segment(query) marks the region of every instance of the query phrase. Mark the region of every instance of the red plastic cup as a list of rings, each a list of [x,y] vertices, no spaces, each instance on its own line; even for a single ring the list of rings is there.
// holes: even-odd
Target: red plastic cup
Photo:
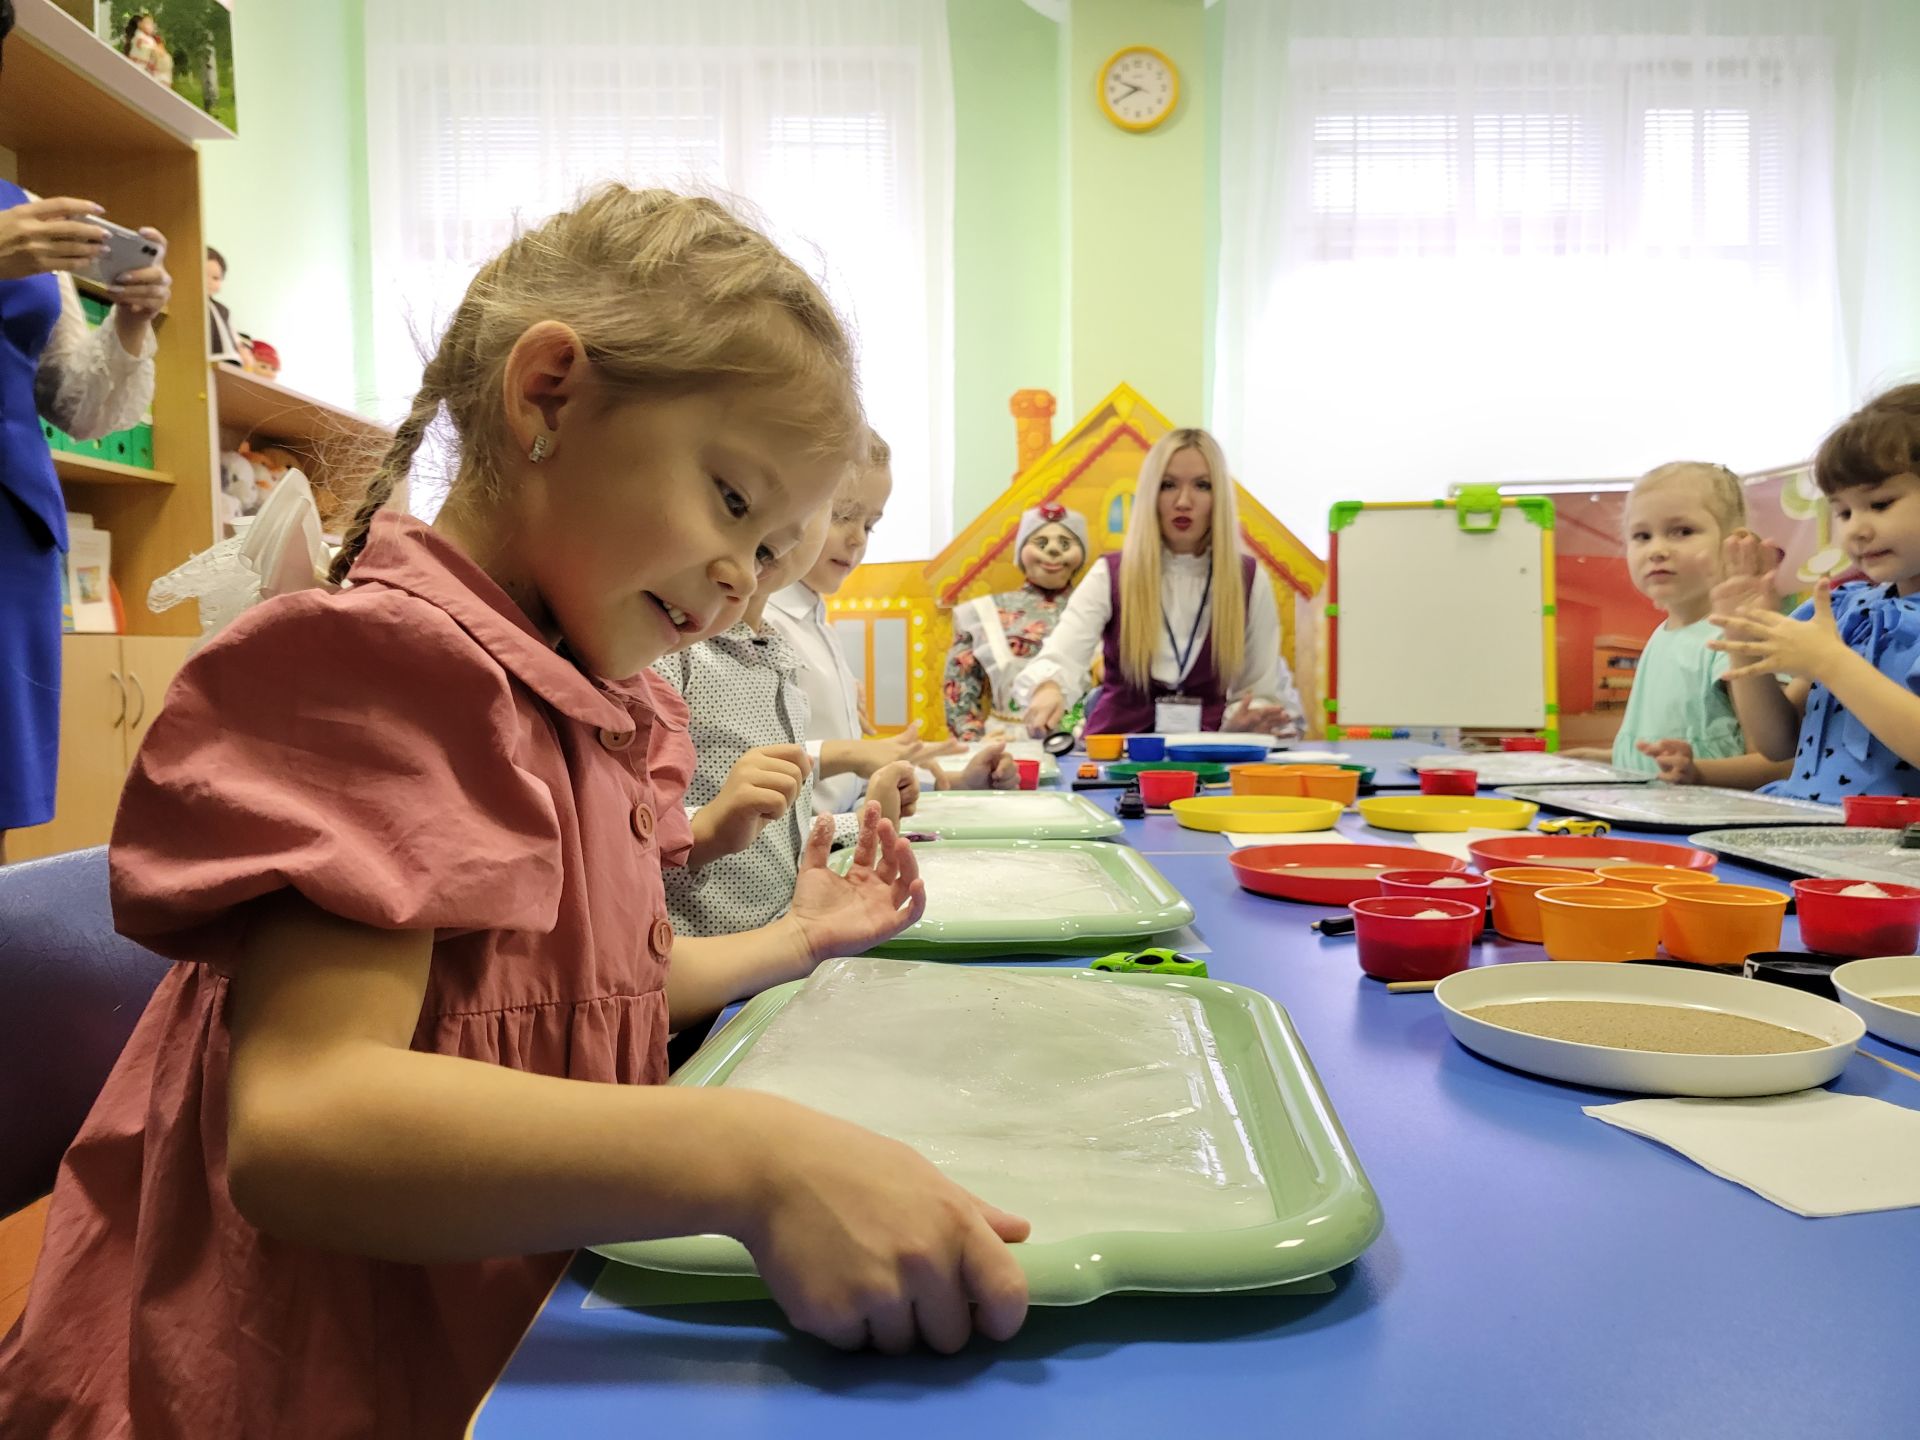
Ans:
[[[1516,736],[1504,738],[1502,742],[1502,750],[1510,753],[1523,752],[1544,752],[1547,748],[1545,739],[1540,737]]]
[[[1379,880],[1382,896],[1415,896],[1454,900],[1486,906],[1492,883],[1485,875],[1435,870],[1404,869],[1381,872]]]
[[[1842,800],[1845,823],[1849,826],[1876,828],[1902,829],[1909,824],[1920,823],[1920,798],[1901,796],[1848,796]]]
[[[1018,773],[1020,790],[1037,791],[1041,764],[1039,759],[1016,758],[1014,762]]]
[[[1484,912],[1480,905],[1457,900],[1415,896],[1385,896],[1352,902],[1348,908],[1355,917],[1356,954],[1362,971],[1384,980],[1435,980],[1467,968],[1472,944],[1483,928]],[[1443,915],[1415,918],[1439,910]]]
[[[1151,808],[1166,808],[1176,800],[1194,797],[1197,789],[1198,773],[1190,770],[1141,771],[1137,776],[1143,802]]]
[[[1855,958],[1913,954],[1920,937],[1920,888],[1874,882],[1886,897],[1843,895],[1842,890],[1866,882],[1837,879],[1797,880],[1793,885],[1802,943],[1808,950]]]
[[[1470,769],[1428,769],[1420,772],[1421,793],[1425,795],[1452,796],[1474,796],[1477,792],[1479,782],[1477,772]]]

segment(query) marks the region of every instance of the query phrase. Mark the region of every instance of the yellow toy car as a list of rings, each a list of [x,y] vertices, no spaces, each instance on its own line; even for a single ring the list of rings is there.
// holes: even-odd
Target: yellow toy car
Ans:
[[[1604,836],[1610,832],[1610,823],[1601,820],[1558,819],[1541,822],[1537,827],[1538,833],[1549,835],[1565,835],[1585,837]]]

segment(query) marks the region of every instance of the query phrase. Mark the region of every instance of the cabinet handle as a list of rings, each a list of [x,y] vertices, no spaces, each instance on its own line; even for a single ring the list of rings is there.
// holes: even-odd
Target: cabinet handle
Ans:
[[[125,722],[127,714],[127,690],[122,676],[117,672],[110,672],[110,678],[115,685],[119,695],[120,703],[120,709],[112,723],[115,728],[119,728]]]
[[[137,673],[129,671],[127,677],[133,684],[139,704],[139,709],[128,723],[129,730],[138,727],[144,717],[145,706],[146,702],[143,685]]]

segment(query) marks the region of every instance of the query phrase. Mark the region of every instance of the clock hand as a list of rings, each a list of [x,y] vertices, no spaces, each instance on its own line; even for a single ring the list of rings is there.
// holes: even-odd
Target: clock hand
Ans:
[[[1126,93],[1119,96],[1115,99],[1114,103],[1120,103],[1134,93],[1141,93],[1143,87],[1129,83]]]

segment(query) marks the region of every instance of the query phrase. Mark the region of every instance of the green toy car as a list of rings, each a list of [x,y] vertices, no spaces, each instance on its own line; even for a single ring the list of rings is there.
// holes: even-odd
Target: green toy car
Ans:
[[[1205,961],[1185,956],[1169,948],[1157,947],[1134,952],[1116,952],[1091,961],[1090,969],[1122,973],[1151,973],[1175,976],[1207,977],[1208,973]]]

